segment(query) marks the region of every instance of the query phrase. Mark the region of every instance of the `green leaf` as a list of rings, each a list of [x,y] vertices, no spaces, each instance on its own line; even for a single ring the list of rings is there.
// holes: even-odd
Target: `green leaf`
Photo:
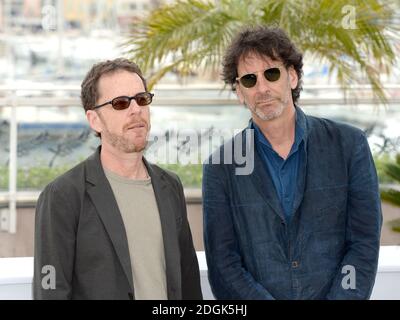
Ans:
[[[392,220],[387,223],[391,226],[391,227],[393,231],[398,232],[400,232],[400,218],[398,219]]]
[[[393,164],[395,163],[387,163],[385,166],[385,173],[392,178],[400,183],[400,165],[399,163]]]
[[[338,0],[334,1],[322,0],[311,0],[307,1],[297,0],[225,0],[213,1],[199,0],[180,0],[169,4],[165,4],[143,17],[139,23],[132,25],[130,39],[124,45],[128,57],[133,60],[147,73],[154,75],[153,82],[158,82],[166,73],[173,71],[184,77],[192,72],[210,71],[218,75],[224,51],[240,27],[261,24],[278,26],[284,29],[292,40],[303,52],[328,65],[331,74],[335,74],[343,90],[366,79],[372,87],[375,97],[382,103],[387,103],[380,79],[382,75],[388,74],[396,62],[391,35],[399,34],[400,29],[393,18],[395,9],[400,7],[395,1],[371,0]],[[352,15],[345,8],[354,8],[356,29],[349,29],[344,22]]]
[[[400,192],[392,189],[388,189],[390,190],[385,190],[381,191],[381,199],[394,205],[400,207]]]

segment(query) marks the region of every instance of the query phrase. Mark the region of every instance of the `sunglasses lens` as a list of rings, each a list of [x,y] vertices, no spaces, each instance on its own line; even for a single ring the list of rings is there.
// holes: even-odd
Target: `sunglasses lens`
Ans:
[[[129,108],[132,99],[134,99],[139,106],[144,106],[149,105],[152,101],[152,94],[147,92],[142,92],[144,93],[139,93],[133,97],[129,97],[125,96],[118,97],[112,100],[112,105],[115,110],[123,110]]]
[[[142,93],[140,93],[135,96],[135,99],[138,105],[140,106],[144,106],[149,105],[152,101],[152,95],[150,93],[146,92]]]
[[[276,68],[271,68],[264,71],[264,76],[268,81],[273,82],[279,80],[281,74],[280,69],[275,67]],[[245,75],[240,78],[240,82],[244,87],[249,88],[253,87],[256,85],[257,81],[257,76],[254,74],[248,74],[246,75]]]
[[[130,99],[127,97],[119,97],[112,100],[112,105],[115,110],[122,110],[128,108],[130,104]]]
[[[257,80],[257,76],[254,74],[249,74],[242,76],[240,79],[241,84],[245,87],[247,88],[251,88],[252,87],[256,84]]]
[[[265,69],[264,75],[267,80],[271,82],[275,82],[275,81],[279,80],[280,76],[280,69],[278,68],[271,68],[266,70]]]

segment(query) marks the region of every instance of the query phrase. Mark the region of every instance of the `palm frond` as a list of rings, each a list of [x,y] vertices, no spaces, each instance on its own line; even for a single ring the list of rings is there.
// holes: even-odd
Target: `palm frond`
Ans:
[[[328,63],[330,71],[336,73],[338,81],[343,89],[366,80],[371,84],[375,96],[382,102],[386,102],[385,96],[380,80],[382,74],[388,74],[395,62],[395,55],[389,34],[397,34],[400,30],[393,22],[393,10],[389,1],[375,0],[337,0],[333,2],[326,0],[218,0],[179,0],[173,3],[161,6],[142,19],[140,23],[132,26],[132,33],[129,41],[125,43],[126,54],[141,66],[144,72],[158,75],[153,80],[160,80],[169,70],[184,75],[192,71],[206,70],[215,71],[219,69],[224,52],[231,39],[241,27],[262,24],[282,27],[304,54],[310,54],[319,60]],[[355,29],[347,28],[343,22],[346,17],[343,7],[353,6],[355,14]]]
[[[388,222],[391,227],[393,231],[398,232],[400,232],[400,219],[396,219],[392,220]]]
[[[400,206],[400,192],[392,189],[387,189],[389,190],[385,190],[381,191],[381,199],[392,204],[396,206]]]
[[[391,177],[396,181],[400,183],[400,153],[396,155],[396,161],[392,163],[384,163],[384,169],[385,173]],[[385,189],[381,191],[381,199],[398,207],[400,207],[400,191],[395,189]],[[396,219],[398,220],[391,221],[392,226],[392,230],[400,232],[400,219]]]
[[[387,163],[384,170],[386,174],[392,178],[400,183],[400,164],[398,163],[395,164],[391,163]]]

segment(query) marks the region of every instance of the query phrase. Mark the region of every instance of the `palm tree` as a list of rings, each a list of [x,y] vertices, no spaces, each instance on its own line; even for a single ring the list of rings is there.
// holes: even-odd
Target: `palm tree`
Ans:
[[[241,27],[260,24],[282,27],[303,53],[308,54],[318,61],[325,63],[329,66],[330,74],[336,76],[343,89],[352,84],[361,83],[365,78],[372,86],[374,95],[382,101],[386,101],[379,76],[389,72],[395,61],[394,49],[391,40],[398,30],[393,17],[394,7],[399,5],[381,0],[307,0],[178,0],[174,3],[162,5],[145,16],[140,22],[133,25],[129,41],[125,43],[129,58],[137,62],[149,76],[150,88],[169,71],[177,72],[181,77],[200,70],[215,71],[219,68],[224,51],[233,36]]]
[[[400,184],[400,154],[398,154],[396,158],[396,163],[388,163],[384,165],[384,169],[385,173],[396,181]],[[386,189],[381,191],[381,199],[398,207],[400,207],[400,189],[397,190],[393,189]],[[394,220],[390,222],[393,230],[399,232],[400,232],[400,218]]]

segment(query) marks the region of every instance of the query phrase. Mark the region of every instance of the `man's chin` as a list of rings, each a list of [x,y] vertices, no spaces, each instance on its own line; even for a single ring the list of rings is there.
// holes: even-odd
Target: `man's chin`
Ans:
[[[147,141],[138,143],[128,142],[126,140],[126,142],[115,146],[123,152],[126,153],[136,153],[144,151],[147,145]]]
[[[269,105],[267,106],[257,107],[254,112],[258,118],[264,121],[267,121],[275,119],[281,116],[283,112],[283,108],[278,106]]]
[[[143,152],[145,149],[147,145],[147,141],[145,141],[145,142],[137,144],[133,144],[132,147],[132,151],[130,152]]]
[[[265,121],[269,121],[274,119],[280,116],[279,115],[274,112],[264,112],[256,109],[255,114],[260,120]]]

